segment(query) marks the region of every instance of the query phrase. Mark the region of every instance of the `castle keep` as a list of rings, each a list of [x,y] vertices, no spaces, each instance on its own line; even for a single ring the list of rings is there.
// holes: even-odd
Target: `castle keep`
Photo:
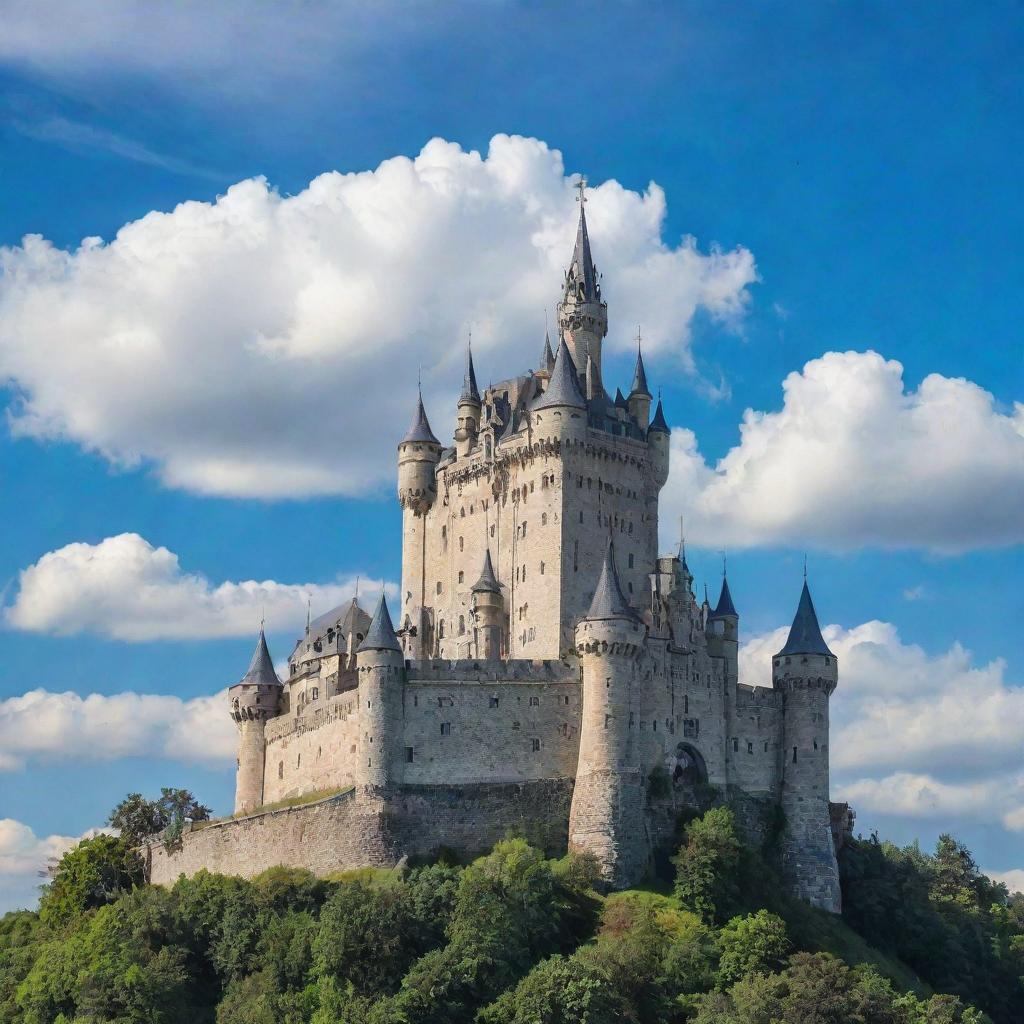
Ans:
[[[626,887],[642,879],[659,844],[672,838],[680,812],[715,794],[741,808],[745,828],[762,836],[782,808],[781,860],[795,893],[817,905],[838,912],[840,895],[829,800],[829,699],[837,683],[838,663],[822,638],[806,580],[787,642],[773,659],[771,688],[747,686],[738,679],[739,616],[724,577],[716,607],[696,599],[684,551],[658,556],[658,496],[668,477],[670,435],[660,400],[651,416],[652,396],[639,350],[629,394],[606,389],[601,360],[609,320],[581,203],[576,240],[558,311],[556,348],[545,338],[538,368],[481,390],[469,350],[450,446],[435,437],[421,398],[398,450],[398,496],[403,512],[401,589],[390,609],[382,596],[371,619],[354,601],[311,622],[289,659],[287,679],[277,678],[262,632],[249,671],[228,693],[239,732],[236,818],[186,834],[179,850],[150,849],[151,876],[163,882],[200,867],[251,875],[276,862],[327,871],[429,855],[442,847],[475,853],[514,829],[553,852],[571,849],[593,852],[611,886]],[[338,794],[300,806],[264,810],[268,805],[328,790]]]

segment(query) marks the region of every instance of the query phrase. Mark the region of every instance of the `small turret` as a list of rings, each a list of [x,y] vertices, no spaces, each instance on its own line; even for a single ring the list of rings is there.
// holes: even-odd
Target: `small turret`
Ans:
[[[585,213],[585,180],[581,180],[579,187],[580,216],[572,260],[566,273],[562,300],[558,307],[558,326],[564,333],[576,367],[585,367],[588,353],[593,360],[598,384],[601,380],[601,343],[607,332],[607,306],[601,295],[600,278],[593,261]]]
[[[256,647],[247,672],[240,681],[228,690],[231,714],[239,729],[239,740],[236,781],[235,813],[248,812],[263,805],[265,758],[265,722],[279,713],[282,686],[273,667],[261,625]]]
[[[545,331],[544,347],[538,368],[538,372],[542,374],[550,375],[553,369],[555,361],[555,357],[551,346],[549,334]]]
[[[806,579],[786,644],[773,659],[773,686],[784,693],[782,808],[787,821],[782,846],[783,865],[801,898],[832,912],[840,913],[841,901],[838,870],[830,825],[829,800],[829,699],[839,680],[837,660],[823,640]]]
[[[432,431],[424,407],[421,392],[418,397],[417,408],[409,428],[398,446],[398,496],[403,509],[411,510],[415,515],[422,515],[436,500],[436,468],[442,452],[442,446]]]
[[[708,652],[714,657],[723,658],[725,665],[725,679],[727,686],[735,686],[738,681],[738,627],[739,617],[734,605],[728,583],[727,576],[723,574],[722,588],[717,606],[708,616],[707,627]]]
[[[454,435],[458,457],[464,457],[476,443],[481,416],[482,402],[477,384],[470,343],[466,352],[466,364],[462,389],[458,402],[458,424]]]
[[[401,733],[403,690],[405,679],[405,663],[403,653],[394,628],[383,592],[371,623],[357,653],[358,688],[362,730],[360,758],[356,770],[356,777],[362,785],[385,791],[393,782],[399,782],[401,769],[397,754]]]
[[[576,628],[576,649],[582,665],[583,697],[579,758],[570,814],[569,848],[593,853],[606,880],[618,888],[634,885],[646,871],[650,852],[644,824],[645,778],[638,741],[634,742],[634,715],[641,702],[641,665],[646,646],[646,628],[624,594],[616,569],[613,545],[610,541],[589,611]]]
[[[660,397],[653,418],[647,430],[647,439],[650,453],[652,472],[658,487],[663,487],[669,477],[670,455],[670,431],[664,415],[662,403]]]
[[[471,589],[477,657],[484,659],[496,659],[501,657],[503,624],[505,618],[504,601],[500,585],[495,576],[489,548],[485,553],[484,561],[480,577]]]
[[[647,430],[652,396],[649,389],[638,338],[637,357],[633,381],[628,400],[629,412],[641,429]]]
[[[531,413],[536,432],[541,436],[563,437],[573,435],[584,435],[586,428],[586,402],[579,386],[576,367],[570,354],[565,339],[561,338],[549,382],[545,391],[536,397],[531,406]]]

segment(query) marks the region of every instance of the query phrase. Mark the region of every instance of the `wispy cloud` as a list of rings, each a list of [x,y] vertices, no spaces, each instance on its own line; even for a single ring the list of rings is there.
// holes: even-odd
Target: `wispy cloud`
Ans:
[[[48,116],[38,120],[23,118],[15,118],[9,123],[21,135],[39,141],[56,145],[75,153],[104,152],[126,160],[162,169],[183,176],[224,182],[226,175],[184,159],[159,152],[141,143],[109,130],[61,116]]]

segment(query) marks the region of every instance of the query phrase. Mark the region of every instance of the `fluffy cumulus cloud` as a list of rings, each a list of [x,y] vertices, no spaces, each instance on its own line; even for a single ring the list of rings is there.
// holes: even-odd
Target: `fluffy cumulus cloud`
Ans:
[[[281,196],[261,178],[241,181],[212,203],[190,202],[123,226],[110,243],[92,237],[70,252],[34,235],[0,252],[0,379],[9,379],[19,395],[8,415],[17,434],[70,440],[120,466],[152,465],[166,484],[206,494],[267,497],[365,493],[392,480],[395,446],[412,414],[417,364],[422,364],[425,398],[438,437],[451,436],[465,338],[471,328],[479,375],[494,380],[536,364],[542,346],[544,310],[553,308],[572,247],[578,208],[560,153],[535,139],[497,135],[484,155],[435,138],[413,159],[398,156],[365,173],[324,173],[295,196]],[[664,192],[653,183],[641,194],[609,180],[589,191],[586,213],[613,320],[608,344],[625,349],[642,318],[648,351],[670,353],[683,368],[690,368],[690,326],[698,311],[735,327],[757,274],[750,251],[701,250],[691,237],[667,245],[660,235],[666,212]]]
[[[917,645],[904,643],[893,625],[873,620],[848,630],[832,624],[822,632],[840,663],[840,684],[832,700],[830,742],[833,792],[865,812],[909,818],[994,824],[1012,832],[1024,832],[1024,773],[1021,766],[1021,724],[1024,720],[1024,687],[1009,682],[1002,660],[976,666],[969,652],[957,644],[942,654],[930,655]],[[770,657],[784,645],[786,628],[753,639],[742,648],[741,677],[760,684],[770,683]]]
[[[689,535],[700,544],[737,546],[798,543],[843,548],[871,545],[886,547],[924,547],[947,551],[1024,542],[1024,403],[1005,411],[996,406],[993,396],[970,381],[930,374],[916,390],[905,387],[901,364],[871,352],[829,352],[784,379],[782,408],[774,412],[745,411],[738,443],[714,467],[707,464],[691,431],[675,429],[672,439],[672,476],[664,494],[669,511],[686,512]]]
[[[33,907],[37,900],[39,886],[44,883],[47,869],[69,849],[82,839],[96,834],[97,830],[91,830],[81,837],[54,835],[40,837],[27,825],[14,819],[2,818],[0,822],[0,914],[10,910]]]
[[[57,693],[37,688],[22,695],[0,701],[0,771],[19,771],[32,761],[83,760],[112,760],[123,757],[164,757],[180,761],[220,767],[230,765],[235,757],[237,741],[235,727],[226,713],[227,693],[184,700],[174,696],[140,694],[132,692],[109,695],[91,694],[84,697],[72,692]]]
[[[1024,893],[1024,869],[1013,869],[1006,871],[996,871],[988,870],[984,872],[996,881],[1001,882],[1006,885],[1010,892]]]
[[[321,613],[351,598],[357,581],[353,576],[327,584],[283,584],[271,580],[212,583],[204,575],[183,572],[176,554],[163,547],[154,547],[138,534],[127,533],[105,539],[98,544],[74,543],[43,555],[36,563],[21,571],[13,602],[3,611],[7,624],[17,629],[63,635],[88,631],[119,640],[137,641],[253,635],[262,617],[273,630],[299,627],[306,617],[308,600]],[[382,582],[363,578],[364,592],[379,591]]]

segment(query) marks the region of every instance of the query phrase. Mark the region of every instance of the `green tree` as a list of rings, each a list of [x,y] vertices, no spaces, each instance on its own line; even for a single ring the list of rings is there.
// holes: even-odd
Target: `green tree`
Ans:
[[[162,788],[160,798],[154,801],[147,801],[138,793],[131,793],[114,808],[108,819],[108,824],[119,831],[120,835],[134,847],[157,835],[163,835],[167,841],[173,841],[180,837],[184,824],[189,821],[209,820],[210,809],[199,803],[189,791],[182,789]]]
[[[64,854],[53,870],[51,881],[44,887],[40,902],[40,919],[49,927],[62,927],[89,910],[100,907],[115,900],[124,893],[142,884],[144,880],[143,863],[125,839],[102,834],[82,841]]]
[[[790,945],[784,921],[780,917],[761,909],[755,914],[731,919],[721,930],[718,937],[720,956],[716,980],[719,988],[726,988],[746,975],[757,972],[768,973],[780,967]]]
[[[696,913],[707,923],[720,923],[728,919],[737,909],[738,898],[737,873],[740,865],[742,846],[736,831],[733,813],[728,807],[711,808],[701,817],[689,823],[685,831],[685,840],[675,860],[676,867],[675,894],[682,905]]]

